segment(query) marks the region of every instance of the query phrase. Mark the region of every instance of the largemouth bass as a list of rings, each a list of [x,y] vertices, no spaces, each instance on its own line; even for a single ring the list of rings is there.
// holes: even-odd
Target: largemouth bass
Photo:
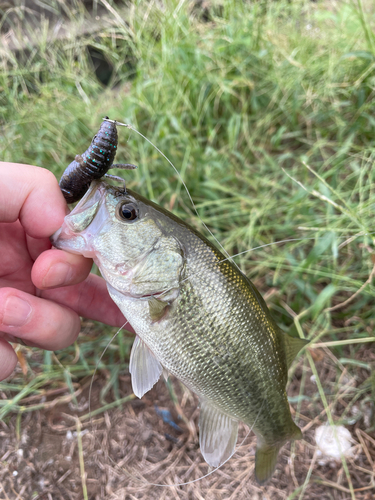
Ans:
[[[296,354],[308,342],[288,336],[281,331],[273,319],[262,297],[251,281],[210,242],[193,228],[169,212],[132,191],[114,187],[100,181],[93,181],[87,193],[70,214],[66,216],[62,226],[52,238],[53,245],[61,249],[93,258],[107,283],[109,293],[137,334],[132,350],[129,365],[134,393],[140,398],[155,385],[164,370],[174,375],[200,398],[199,434],[201,452],[207,463],[216,468],[232,455],[237,440],[238,422],[242,421],[253,429],[257,437],[255,468],[256,479],[262,484],[270,478],[274,470],[280,448],[288,440],[302,438],[301,431],[292,420],[286,393],[287,371]]]

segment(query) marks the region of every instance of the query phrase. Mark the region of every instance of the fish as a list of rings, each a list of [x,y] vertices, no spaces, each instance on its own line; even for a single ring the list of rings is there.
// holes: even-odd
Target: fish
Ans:
[[[257,437],[257,446],[255,458],[255,479],[262,485],[270,479],[275,469],[279,450],[287,441],[302,438],[301,430],[292,420],[286,392],[288,369],[298,352],[307,345],[308,340],[290,337],[278,327],[260,293],[246,275],[212,243],[195,229],[170,212],[124,186],[117,187],[100,180],[94,180],[85,196],[65,218],[61,227],[51,238],[52,244],[59,249],[93,258],[106,282],[111,297],[128,320],[136,334],[130,357],[129,366],[134,394],[140,398],[153,387],[163,373],[172,374],[200,398],[199,441],[202,456],[211,467],[218,467],[234,453],[240,421],[252,428]]]

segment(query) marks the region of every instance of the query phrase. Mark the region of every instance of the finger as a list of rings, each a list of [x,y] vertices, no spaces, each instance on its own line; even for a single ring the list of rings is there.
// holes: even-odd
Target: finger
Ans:
[[[78,316],[74,311],[59,304],[36,297],[12,288],[2,288],[0,291],[0,331],[13,336],[18,337],[28,345],[50,350],[56,350],[64,348],[73,343],[80,331],[80,320]]]
[[[68,253],[64,251],[56,249],[51,249],[39,255],[33,266],[31,275],[34,285],[40,289],[47,289],[64,286],[77,284],[85,280],[91,271],[92,265],[92,260],[79,255]]]
[[[77,285],[41,291],[41,296],[73,309],[78,315],[95,320],[100,321],[111,326],[121,326],[125,324],[126,320],[119,309],[110,297],[104,279],[93,274],[90,274],[88,278],[83,282]],[[128,331],[135,332],[128,322],[125,327]]]
[[[0,162],[1,187],[0,202],[0,222],[14,222],[19,218],[27,234],[35,238],[41,238],[50,236],[61,226],[66,212],[66,203],[54,175],[46,169],[28,165]]]
[[[32,265],[32,261],[25,246],[25,233],[19,221],[12,223],[0,223],[0,287],[9,286],[13,286],[24,290],[29,293],[34,292],[34,287],[29,278],[30,272]]]
[[[41,253],[42,253],[50,249],[51,249],[52,246],[49,238],[34,238],[26,234],[26,236],[27,250],[32,260],[35,261]]]
[[[11,374],[15,367],[17,363],[17,356],[12,347],[8,342],[0,338],[0,382],[6,378]]]

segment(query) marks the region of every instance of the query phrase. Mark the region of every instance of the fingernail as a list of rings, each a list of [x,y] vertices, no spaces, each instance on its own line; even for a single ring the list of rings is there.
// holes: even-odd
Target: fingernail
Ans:
[[[47,288],[51,287],[62,286],[69,283],[73,276],[73,269],[71,265],[66,263],[59,263],[51,266],[43,280],[43,286]]]
[[[18,297],[14,296],[10,296],[6,301],[4,309],[3,320],[3,325],[8,326],[19,327],[24,325],[28,320],[32,312],[32,309],[29,303],[22,299]]]

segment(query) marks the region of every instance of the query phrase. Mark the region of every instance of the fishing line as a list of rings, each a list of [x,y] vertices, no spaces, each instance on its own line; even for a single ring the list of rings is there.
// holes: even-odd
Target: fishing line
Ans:
[[[189,481],[181,483],[176,483],[171,485],[167,484],[153,483],[148,481],[144,478],[140,478],[135,476],[129,472],[123,469],[122,470],[132,478],[142,483],[150,486],[167,487],[171,488],[173,487],[189,485],[199,481],[209,476],[214,473],[225,465],[241,447],[253,429],[256,423],[263,408],[264,404],[264,399],[254,422],[238,446],[234,449],[232,453],[224,462],[214,469],[206,474],[196,479]],[[115,462],[111,459],[114,464]]]
[[[177,175],[185,189],[194,210],[204,227],[217,243],[227,257],[226,259],[220,261],[220,262],[231,261],[234,266],[238,269],[238,271],[246,277],[237,264],[233,259],[237,256],[244,254],[250,251],[266,247],[275,244],[291,241],[299,241],[311,239],[316,239],[314,238],[300,238],[285,240],[281,240],[278,242],[274,242],[262,245],[249,250],[243,251],[231,257],[224,247],[207,226],[201,217],[191,196],[187,186],[178,170],[171,161],[155,144],[136,129],[132,125],[105,118],[103,120],[128,128],[136,133],[145,140],[160,154],[166,159]],[[262,305],[259,301],[257,294],[255,291],[255,287],[250,279],[249,281],[259,305],[262,310]],[[287,176],[299,184],[304,190],[308,191],[301,183],[293,178],[283,169]],[[373,233],[364,232],[357,235],[364,235],[371,234]],[[353,238],[357,236],[356,234]]]
[[[191,196],[187,186],[178,170],[171,161],[155,144],[136,129],[132,125],[105,118],[103,120],[128,128],[136,133],[145,140],[160,154],[166,159],[177,175],[185,189],[194,210],[205,228],[217,243],[223,251],[227,258],[220,260],[218,264],[229,260],[238,270],[242,274],[246,277],[237,264],[233,259],[238,256],[245,254],[251,251],[270,246],[275,244],[284,243],[292,241],[315,240],[315,237],[303,238],[293,238],[269,243],[240,252],[232,256],[231,257],[224,247],[207,226],[199,214],[195,204]],[[361,232],[351,237],[351,242],[357,237],[365,235],[374,234],[374,232]],[[262,305],[259,301],[255,287],[250,279],[249,281],[259,305],[262,310]],[[299,185],[306,191],[309,192],[301,183],[292,177],[283,169],[284,173]],[[185,278],[181,283],[198,274],[196,273]],[[338,237],[339,238],[346,238],[346,236]]]
[[[181,175],[173,164],[169,159],[162,151],[140,132],[130,125],[107,119],[105,120],[130,129],[134,131],[145,140],[163,156],[171,166],[177,175],[185,189],[195,212],[205,228],[221,248],[226,255],[228,257],[220,262],[231,260],[238,270],[242,273],[237,264],[232,259],[232,258],[220,242],[209,229],[199,214],[194,202],[186,185]],[[224,464],[228,462],[243,444],[252,430],[264,405],[264,400],[253,424],[242,441],[231,454],[222,464],[205,475],[191,481],[170,485],[166,484],[152,483],[144,479],[140,479],[130,474],[132,478],[144,483],[145,483],[151,486],[166,487],[171,487],[182,486],[194,483],[203,479],[209,476],[221,468]],[[96,364],[94,372],[90,383],[89,392],[89,413],[91,413],[91,396],[93,383],[99,364],[110,345],[122,329],[127,325],[128,321],[124,324],[109,341]],[[90,423],[91,421],[91,415],[90,417]],[[187,277],[184,281],[188,279]]]
[[[277,241],[261,245],[238,253],[231,256],[231,260],[239,256],[255,250],[259,249],[273,245],[295,241],[315,240],[315,237],[305,237],[301,238],[294,238],[282,240]],[[375,234],[375,230],[374,232],[359,233],[351,237],[352,242],[357,237]],[[198,272],[192,274],[185,278],[180,283],[184,282],[191,277],[199,275],[202,272]],[[218,264],[228,261],[230,259],[226,258],[225,259],[219,260]],[[337,236],[337,239],[345,239],[347,236]]]
[[[90,416],[90,422],[92,425],[91,412],[91,397],[93,382],[100,363],[104,355],[108,349],[110,345],[120,332],[129,322],[127,320],[111,338],[105,347],[96,364],[93,375],[92,376],[89,388],[89,396],[88,394],[89,400],[89,404],[88,408]]]
[[[221,248],[226,255],[229,260],[231,260],[231,257],[224,247],[211,231],[205,223],[201,217],[191,196],[187,186],[178,170],[167,156],[150,140],[146,137],[140,132],[131,125],[122,123],[114,120],[103,118],[103,120],[108,121],[117,125],[126,127],[132,130],[140,136],[150,144],[158,153],[164,157],[173,169],[177,175],[185,189],[194,210],[204,227],[208,232],[214,239]],[[237,264],[233,260],[232,264],[233,263],[237,269],[241,272],[241,271]]]
[[[316,237],[291,238],[261,245],[238,253],[231,257],[224,247],[207,226],[201,217],[194,202],[186,184],[178,170],[167,156],[149,139],[131,125],[112,120],[104,119],[107,121],[127,128],[135,132],[152,146],[170,165],[178,177],[186,192],[193,208],[199,219],[205,228],[226,255],[225,259],[218,260],[217,264],[228,261],[231,261],[241,274],[243,274],[239,267],[233,259],[238,256],[243,255],[249,252],[277,244],[307,240],[316,240]],[[240,444],[232,453],[221,465],[197,479],[181,483],[177,483],[172,485],[167,484],[153,483],[148,481],[144,478],[140,479],[129,472],[125,470],[128,475],[134,479],[142,483],[150,486],[167,487],[174,487],[188,485],[201,480],[209,476],[221,468],[224,464],[228,462],[243,444],[252,430],[258,418],[263,407],[264,401],[253,424]],[[128,322],[126,322],[113,337],[107,345],[98,361],[90,384],[89,397],[89,411],[91,412],[90,402],[92,385],[99,364],[103,356],[111,343]],[[372,232],[361,232],[352,236],[352,240],[358,237],[375,233]],[[192,277],[202,273],[198,271],[183,279],[180,284]],[[336,237],[339,238],[346,238],[346,236]],[[298,181],[295,181],[305,189]],[[168,289],[162,293],[168,292]],[[110,458],[113,463],[115,462]]]
[[[102,120],[108,121],[127,128],[132,130],[149,143],[158,153],[164,157],[173,169],[177,175],[180,180],[186,191],[193,208],[204,227],[213,238],[222,250],[227,257],[226,260],[230,260],[240,273],[243,274],[240,268],[237,264],[232,258],[221,243],[210,230],[201,217],[191,196],[187,186],[184,181],[181,175],[177,169],[168,157],[150,140],[130,124],[126,124],[105,118]],[[248,282],[253,291],[256,299],[261,310],[264,309],[257,295],[255,287],[251,281]]]
[[[238,256],[245,254],[251,251],[270,246],[276,244],[285,243],[293,241],[313,240],[317,237],[299,238],[293,238],[269,243],[252,248],[238,253],[232,256],[231,257],[224,247],[207,226],[200,216],[188,189],[187,186],[178,170],[167,156],[149,139],[131,125],[104,118],[105,120],[127,128],[134,131],[145,140],[157,151],[164,157],[171,166],[177,175],[185,189],[194,210],[205,228],[214,239],[227,257],[225,259],[219,260],[218,265],[222,262],[231,261],[233,265],[237,268],[240,273],[246,277],[237,264],[233,259]],[[360,236],[374,234],[375,232],[360,232],[351,237],[351,241]],[[248,284],[250,284],[260,307],[264,309],[258,298],[255,287],[250,279]],[[284,173],[303,188],[305,190],[309,192],[301,183],[293,178],[283,169]],[[179,283],[183,283],[192,277],[197,276],[202,273],[193,273],[185,278]],[[346,236],[336,237],[344,239],[347,237]],[[199,276],[202,281],[204,276]],[[168,292],[170,289],[163,292],[164,293]]]
[[[316,240],[316,237],[303,237],[301,238],[294,238],[282,240],[277,241],[261,245],[238,253],[231,256],[231,260],[239,256],[255,250],[274,245],[278,244],[291,242],[295,241]],[[191,278],[197,276],[203,281],[202,271],[198,271],[200,272],[192,273],[183,279],[178,283],[182,284]],[[375,230],[374,232],[358,233],[351,237],[351,241],[358,237],[363,236],[375,234]],[[160,293],[153,295],[156,298],[161,295],[167,293],[172,290],[172,286],[171,288],[164,290]],[[229,260],[228,257],[217,262],[218,265]],[[345,239],[347,236],[337,236],[338,239]],[[213,268],[214,263],[209,265]]]
[[[94,378],[98,369],[100,363],[104,355],[108,349],[110,345],[120,332],[129,322],[128,319],[118,330],[111,338],[105,347],[98,360],[95,367],[94,372],[91,379],[89,388],[88,403],[89,417],[90,425],[93,426],[93,423],[91,413],[91,396]],[[95,435],[95,432],[94,434],[94,439],[97,443],[98,440]]]
[[[239,445],[234,449],[232,453],[224,462],[214,469],[206,474],[196,479],[187,482],[181,483],[177,483],[172,485],[155,483],[149,482],[144,478],[139,478],[125,470],[128,475],[134,479],[140,482],[151,486],[166,487],[172,487],[188,485],[199,481],[209,476],[214,473],[222,467],[228,462],[244,443],[247,438],[254,427],[264,406],[264,399],[254,422]],[[96,364],[94,372],[91,379],[89,390],[89,415],[91,412],[91,397],[93,382],[100,363],[104,355],[108,349],[110,345],[120,332],[130,321],[126,321],[113,336],[108,342],[99,359]],[[110,457],[109,457],[111,461],[115,464],[114,460]],[[90,421],[92,426],[92,419],[90,414]]]
[[[258,246],[236,254],[231,256],[229,254],[224,247],[207,226],[201,217],[191,196],[187,186],[179,172],[172,162],[161,150],[139,131],[130,124],[127,124],[113,120],[102,118],[104,120],[129,129],[132,130],[145,140],[157,151],[162,155],[171,166],[177,175],[185,189],[194,210],[205,228],[218,244],[226,255],[227,258],[219,262],[231,261],[242,274],[241,270],[239,267],[232,259],[238,256],[246,253],[255,250],[276,244],[293,241],[312,240],[316,239],[315,237],[301,238],[295,238],[277,241]],[[373,234],[375,234],[375,232],[362,232],[354,235],[352,238]],[[298,181],[293,178],[283,169],[287,176],[293,180],[307,191],[305,187]],[[340,238],[346,238],[346,236],[341,236]]]

